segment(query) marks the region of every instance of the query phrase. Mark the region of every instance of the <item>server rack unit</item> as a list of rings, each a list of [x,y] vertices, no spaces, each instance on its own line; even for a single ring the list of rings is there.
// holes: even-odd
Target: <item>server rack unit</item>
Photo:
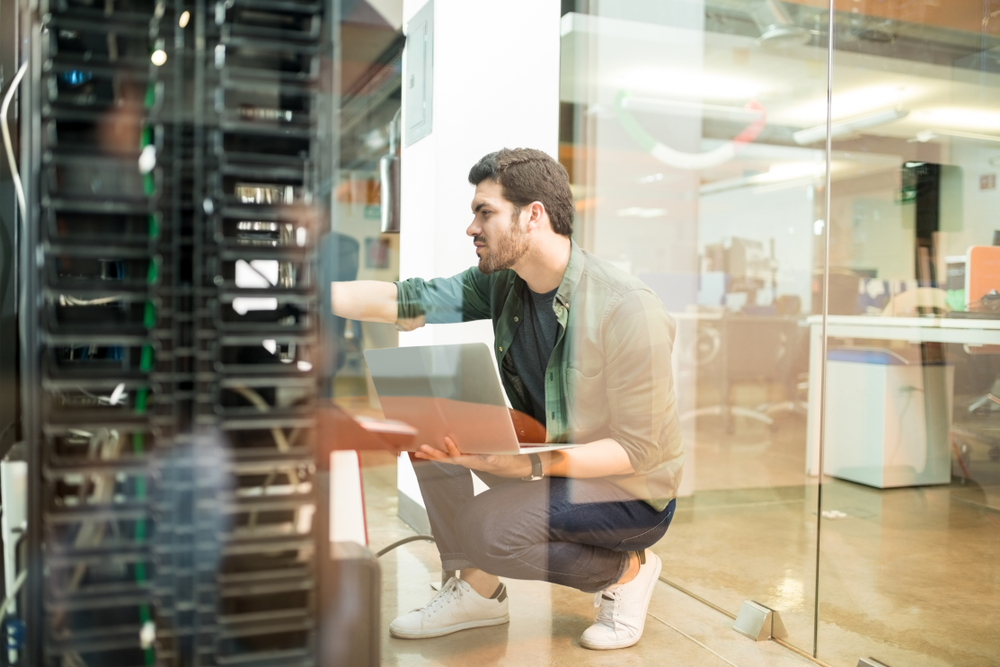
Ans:
[[[316,221],[327,216],[323,156],[328,147],[329,0],[42,0],[22,5],[22,34],[27,35],[29,71],[21,90],[22,170],[29,202],[20,251],[25,280],[21,292],[23,430],[29,458],[29,521],[22,559],[28,577],[21,595],[25,640],[8,659],[28,665],[308,665],[317,663],[321,570],[329,545],[313,412],[317,395]]]

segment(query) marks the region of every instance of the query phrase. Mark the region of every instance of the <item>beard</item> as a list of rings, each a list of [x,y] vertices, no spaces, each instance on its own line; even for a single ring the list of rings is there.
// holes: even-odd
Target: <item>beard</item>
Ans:
[[[510,226],[507,231],[484,246],[484,251],[479,262],[479,270],[484,274],[488,275],[501,270],[509,269],[526,254],[528,247],[528,239],[518,225],[519,210],[514,215]],[[473,239],[477,242],[486,242],[485,236],[478,236]]]

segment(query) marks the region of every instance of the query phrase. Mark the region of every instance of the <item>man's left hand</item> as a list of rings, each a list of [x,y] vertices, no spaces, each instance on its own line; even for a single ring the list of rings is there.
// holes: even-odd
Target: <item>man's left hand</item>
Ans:
[[[442,451],[428,445],[423,445],[415,453],[415,457],[419,459],[455,464],[475,470],[486,472],[502,477],[521,477],[530,474],[531,470],[530,462],[526,456],[518,455],[485,455],[463,454],[451,438],[445,436],[444,443],[446,451]]]

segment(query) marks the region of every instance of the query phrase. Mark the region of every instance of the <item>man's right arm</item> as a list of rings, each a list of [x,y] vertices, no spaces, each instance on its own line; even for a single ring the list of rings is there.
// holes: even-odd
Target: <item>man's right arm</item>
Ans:
[[[347,319],[372,322],[395,323],[400,330],[407,331],[424,326],[424,316],[403,320],[398,320],[398,289],[396,283],[379,281],[351,281],[349,282],[333,282],[331,288],[332,308],[334,315]]]
[[[400,331],[409,331],[430,323],[445,324],[491,318],[492,276],[484,276],[475,266],[454,276],[429,280],[413,278],[397,283],[369,281],[333,282],[331,293],[333,314],[348,319],[377,322],[394,323]]]

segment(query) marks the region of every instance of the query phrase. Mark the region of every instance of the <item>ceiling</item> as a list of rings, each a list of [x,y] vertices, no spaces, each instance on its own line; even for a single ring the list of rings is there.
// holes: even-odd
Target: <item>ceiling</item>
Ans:
[[[747,102],[757,102],[766,110],[767,126],[755,143],[732,162],[699,172],[704,183],[739,178],[787,165],[824,159],[825,131],[820,131],[815,143],[798,144],[793,133],[827,123],[827,52],[825,40],[811,39],[807,43],[778,49],[759,43],[761,28],[747,13],[751,0],[707,0],[706,13],[726,11],[733,17],[742,12],[738,30],[711,31],[725,21],[706,19],[706,30],[687,30],[669,26],[578,14],[563,16],[561,100],[579,107],[584,118],[604,119],[604,127],[613,126],[615,96],[622,91],[659,103],[660,110],[635,111],[634,116],[652,136],[664,142],[677,141],[676,126],[700,106],[702,152],[735,136],[748,122],[737,113]],[[881,54],[835,44],[833,64],[833,127],[859,120],[870,125],[837,138],[833,172],[840,177],[856,176],[877,169],[898,168],[901,156],[911,160],[919,150],[936,154],[950,142],[971,140],[990,145],[994,138],[1000,155],[1000,68],[966,67],[996,41],[986,32],[975,34],[898,21],[886,24],[888,10],[906,3],[844,2],[872,9],[882,4],[882,14],[865,18],[878,21],[897,35],[922,35],[925,53],[950,51],[957,59],[945,65],[932,56],[913,61],[886,47]],[[785,16],[805,24],[820,3],[804,0]],[[948,0],[957,6],[949,25],[969,24],[968,0]],[[859,134],[885,152],[879,156],[862,149]],[[618,138],[620,150],[638,149],[634,142]],[[925,12],[922,19],[932,21],[937,14]],[[875,124],[879,114],[893,117]]]

